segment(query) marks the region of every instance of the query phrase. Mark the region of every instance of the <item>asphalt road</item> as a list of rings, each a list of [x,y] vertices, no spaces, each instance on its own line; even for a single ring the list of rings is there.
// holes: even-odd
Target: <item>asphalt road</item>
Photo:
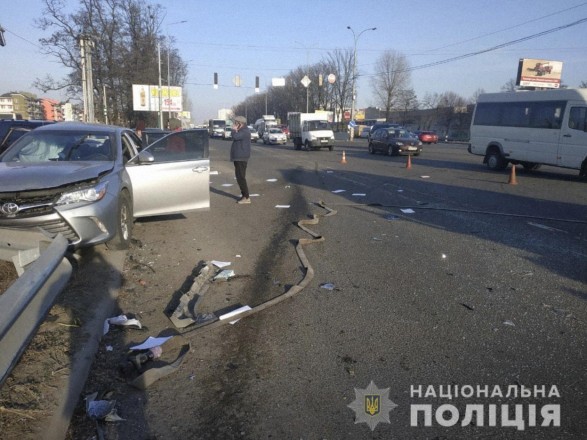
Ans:
[[[253,204],[235,205],[238,191],[228,156],[230,142],[211,140],[211,170],[211,211],[139,221],[135,226],[135,244],[118,301],[121,312],[135,312],[154,335],[171,324],[165,313],[174,307],[199,261],[229,261],[237,276],[227,283],[215,283],[205,297],[201,310],[214,311],[237,304],[255,306],[286,292],[305,276],[294,247],[299,238],[311,238],[294,223],[325,211],[316,205],[319,200],[338,212],[309,227],[325,238],[304,248],[315,274],[309,285],[294,297],[236,323],[209,331],[182,329],[192,348],[179,369],[142,392],[127,390],[117,396],[125,422],[106,425],[107,438],[290,439],[460,439],[483,438],[580,439],[587,430],[586,410],[587,236],[586,183],[578,180],[578,172],[547,167],[530,175],[517,169],[517,185],[508,185],[509,172],[491,172],[481,164],[481,158],[467,154],[465,145],[441,144],[429,146],[406,167],[406,158],[368,154],[364,139],[351,142],[338,141],[335,151],[294,151],[292,146],[254,146],[248,174]],[[123,333],[118,341],[104,340],[100,356],[105,356],[104,345],[143,340],[146,334]],[[372,416],[365,410],[365,395],[380,398]],[[85,422],[74,419],[69,434],[75,439]],[[101,380],[96,376],[87,382],[95,387]],[[347,164],[340,162],[344,150]]]

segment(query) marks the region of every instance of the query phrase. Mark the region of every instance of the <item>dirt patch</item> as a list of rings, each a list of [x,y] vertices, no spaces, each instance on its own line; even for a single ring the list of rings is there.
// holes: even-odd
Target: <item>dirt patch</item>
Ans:
[[[0,295],[6,291],[18,277],[16,270],[13,263],[4,260],[0,260]]]
[[[69,377],[73,357],[87,340],[88,336],[82,325],[90,320],[100,299],[96,291],[96,275],[92,260],[96,252],[91,250],[79,255],[81,260],[90,260],[90,264],[81,263],[78,269],[74,259],[70,259],[75,269],[66,288],[58,297],[47,316],[30,342],[19,361],[0,389],[0,424],[2,431],[0,437],[8,439],[38,439],[46,428],[47,420],[54,414],[58,400],[60,389]],[[8,278],[1,277],[5,285]]]

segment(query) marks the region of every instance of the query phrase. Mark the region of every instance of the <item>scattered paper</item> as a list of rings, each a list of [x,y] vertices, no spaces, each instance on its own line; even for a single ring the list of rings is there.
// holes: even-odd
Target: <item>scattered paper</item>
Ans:
[[[214,171],[210,171],[209,174],[212,175],[217,175],[220,173],[216,170]]]
[[[287,209],[290,208],[290,205],[275,205],[275,208],[283,209]]]
[[[214,260],[212,260],[211,263],[217,267],[219,268],[223,268],[230,265],[232,263],[230,262],[225,262]]]
[[[420,177],[424,179],[430,178],[430,176],[424,175]]]
[[[402,212],[406,214],[412,214],[416,212],[414,210],[410,208],[405,208],[407,209],[401,209],[401,213]]]
[[[332,191],[334,193],[341,193],[347,191],[343,189],[340,189]]]
[[[230,187],[234,185],[230,183],[224,183],[226,184],[222,184],[221,186],[226,187]]]
[[[324,283],[320,285],[320,287],[329,290],[334,290],[335,286],[333,283]]]
[[[250,194],[249,197],[259,197],[260,195],[256,193],[254,194]]]
[[[267,182],[277,182],[277,179],[273,178],[269,179],[266,179]]]
[[[398,189],[397,192],[402,192],[405,190],[402,189]]]
[[[155,337],[149,336],[143,343],[129,348],[132,350],[147,350],[162,345],[174,336],[164,337]]]
[[[220,316],[219,318],[220,320],[224,320],[230,318],[231,318],[244,312],[252,309],[250,306],[246,305]],[[230,324],[234,324],[240,320],[238,318],[237,320],[231,321],[230,320]]]
[[[352,196],[361,197],[365,197],[366,195],[366,193],[353,193]]]
[[[503,324],[506,325],[511,326],[515,326],[515,325],[512,321],[508,320],[506,321],[504,321]]]

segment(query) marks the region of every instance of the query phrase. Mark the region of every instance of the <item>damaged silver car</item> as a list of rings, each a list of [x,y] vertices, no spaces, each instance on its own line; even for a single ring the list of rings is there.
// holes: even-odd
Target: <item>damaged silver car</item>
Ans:
[[[37,230],[51,238],[60,233],[68,239],[73,249],[103,243],[115,249],[127,249],[130,243],[134,218],[172,214],[209,208],[209,162],[208,135],[206,130],[189,130],[173,132],[141,150],[141,141],[132,130],[119,127],[94,124],[62,122],[33,130],[22,137],[0,156],[0,228]]]

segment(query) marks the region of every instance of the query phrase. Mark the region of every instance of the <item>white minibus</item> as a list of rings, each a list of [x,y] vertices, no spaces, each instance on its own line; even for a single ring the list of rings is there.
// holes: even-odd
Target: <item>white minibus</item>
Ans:
[[[510,163],[514,165],[521,164],[526,170],[535,170],[543,164],[579,170],[580,177],[587,177],[587,89],[555,89],[557,90],[529,91],[483,94],[478,98],[472,118],[468,151],[473,154],[485,156],[483,162],[492,170],[504,170]]]

